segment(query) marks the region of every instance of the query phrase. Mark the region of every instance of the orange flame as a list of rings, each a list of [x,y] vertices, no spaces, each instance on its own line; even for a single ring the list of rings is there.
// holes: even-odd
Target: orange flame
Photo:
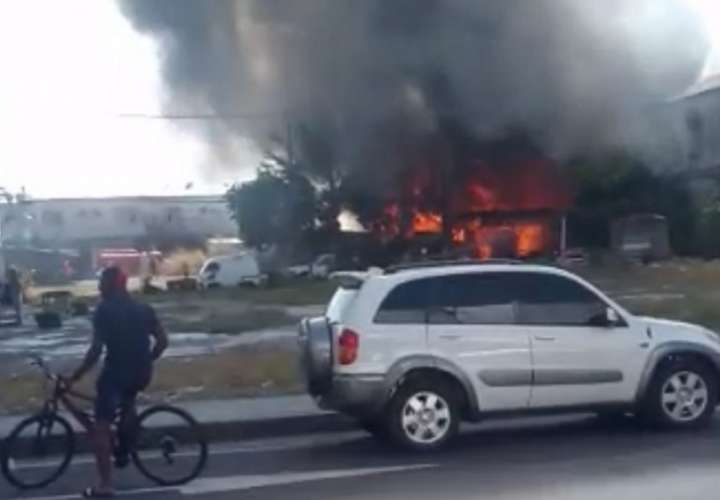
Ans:
[[[439,214],[427,212],[416,212],[413,217],[412,230],[415,233],[440,233],[442,230],[442,218]]]
[[[517,236],[517,254],[521,257],[525,257],[542,252],[546,246],[545,239],[545,228],[540,224],[527,223],[529,224],[521,224],[515,227],[514,229]]]
[[[551,249],[553,232],[550,220],[532,215],[518,219],[521,213],[547,210],[559,212],[569,207],[571,200],[565,185],[551,162],[540,158],[522,160],[500,165],[492,165],[482,162],[472,164],[459,185],[454,186],[449,194],[448,213],[453,214],[452,241],[455,245],[468,248],[477,257],[483,259],[495,257],[528,257],[544,253]],[[447,194],[438,186],[444,186],[437,177],[439,171],[424,163],[406,174],[403,179],[403,190],[385,208],[382,219],[375,224],[376,231],[385,238],[411,238],[418,234],[439,234],[443,232],[443,218],[440,212],[426,207],[440,207]]]

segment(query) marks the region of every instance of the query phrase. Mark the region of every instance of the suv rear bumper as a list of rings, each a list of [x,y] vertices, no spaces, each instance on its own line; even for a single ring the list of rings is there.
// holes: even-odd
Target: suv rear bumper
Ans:
[[[374,416],[381,411],[386,401],[385,378],[381,375],[335,375],[332,380],[331,390],[324,394],[315,396],[316,401],[321,409],[338,411],[359,418]]]

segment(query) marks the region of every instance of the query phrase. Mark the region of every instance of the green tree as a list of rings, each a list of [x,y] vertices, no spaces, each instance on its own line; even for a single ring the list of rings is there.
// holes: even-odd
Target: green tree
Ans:
[[[256,179],[232,187],[226,195],[232,214],[238,225],[240,235],[249,246],[256,247],[272,244],[287,247],[298,245],[309,231],[314,229],[316,217],[316,194],[314,188],[306,178],[278,167],[269,162],[258,169],[258,174]]]
[[[332,121],[324,117],[317,117],[312,120],[307,120],[291,127],[290,145],[285,138],[276,137],[271,141],[272,147],[266,153],[267,158],[272,162],[274,171],[281,176],[295,175],[304,177],[315,189],[317,197],[317,221],[322,231],[335,234],[340,229],[337,220],[342,208],[342,197],[340,190],[343,180],[339,151],[339,134]],[[292,152],[288,151],[288,145]]]
[[[712,209],[703,212],[699,222],[698,232],[699,234],[699,245],[703,256],[709,258],[717,258],[720,254],[720,210]]]
[[[340,187],[342,183],[342,174],[338,149],[338,134],[335,128],[325,121],[316,121],[312,123],[307,122],[299,125],[296,130],[296,134],[298,149],[298,158],[295,167],[296,171],[310,180],[318,188],[318,219],[322,228],[332,233],[339,231],[338,217],[340,213],[342,204],[340,192]]]
[[[613,219],[635,213],[656,213],[666,217],[669,225],[671,244],[675,251],[684,254],[694,251],[695,232],[698,215],[688,186],[672,177],[656,174],[634,156],[622,151],[598,156],[574,159],[568,163],[567,170],[575,190],[575,206],[569,218],[570,243],[574,245],[608,247],[610,239],[610,225]]]

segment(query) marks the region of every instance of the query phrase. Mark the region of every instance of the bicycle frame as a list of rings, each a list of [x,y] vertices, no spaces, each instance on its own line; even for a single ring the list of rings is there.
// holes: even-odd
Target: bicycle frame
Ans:
[[[60,377],[54,376],[51,380],[54,384],[52,394],[45,402],[43,406],[43,413],[57,413],[58,408],[61,406],[88,432],[93,432],[95,427],[93,418],[91,414],[81,408],[75,400],[79,400],[87,402],[95,402],[93,397],[74,390],[67,387]]]
[[[47,380],[54,384],[51,395],[46,400],[43,405],[43,414],[56,414],[60,405],[89,433],[94,432],[95,427],[95,423],[91,413],[81,409],[79,405],[75,400],[85,401],[91,403],[95,401],[94,397],[88,395],[75,390],[69,387],[62,377],[50,371],[43,359],[38,357],[33,359],[32,364],[40,369],[43,373]],[[120,419],[122,421],[122,413],[119,413]]]
[[[40,369],[52,386],[48,385],[47,397],[43,403],[40,413],[23,420],[13,430],[5,442],[0,457],[0,472],[14,485],[22,489],[41,488],[56,480],[67,468],[75,451],[73,427],[67,419],[58,414],[60,409],[67,410],[71,417],[90,434],[95,431],[96,423],[92,413],[81,408],[80,401],[93,402],[94,398],[72,389],[65,379],[49,370],[42,358],[33,358],[32,364]],[[118,457],[130,460],[143,475],[159,485],[170,486],[184,484],[198,476],[205,466],[208,454],[207,442],[197,422],[184,410],[167,405],[158,405],[147,408],[136,416],[134,406],[127,404],[118,408],[112,423],[114,454]],[[43,456],[47,446],[56,437],[52,434],[53,422],[58,422],[62,434],[57,437],[68,435],[69,441],[57,442],[62,445],[69,445],[57,456],[62,459],[57,468],[43,480],[26,480],[16,475],[12,452],[18,444],[22,431],[27,428],[35,430],[35,441],[31,452]],[[161,458],[166,466],[174,464],[178,440],[186,436],[189,442],[197,452],[197,460],[187,475],[167,477],[166,470],[149,467],[147,463]],[[178,429],[170,428],[153,437],[152,432],[144,435],[154,438],[144,444],[141,455],[136,448],[136,439],[143,434],[141,423],[157,414],[166,416],[170,415],[179,420]],[[173,435],[176,430],[183,433],[177,439]],[[25,458],[21,453],[20,458]]]

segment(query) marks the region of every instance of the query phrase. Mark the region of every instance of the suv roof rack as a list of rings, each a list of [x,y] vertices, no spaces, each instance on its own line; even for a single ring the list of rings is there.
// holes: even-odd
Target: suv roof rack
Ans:
[[[458,266],[473,266],[496,265],[517,265],[526,263],[516,259],[487,259],[483,260],[465,259],[463,260],[435,260],[404,263],[390,266],[385,269],[385,274],[390,274],[402,271],[408,270],[439,267]]]

